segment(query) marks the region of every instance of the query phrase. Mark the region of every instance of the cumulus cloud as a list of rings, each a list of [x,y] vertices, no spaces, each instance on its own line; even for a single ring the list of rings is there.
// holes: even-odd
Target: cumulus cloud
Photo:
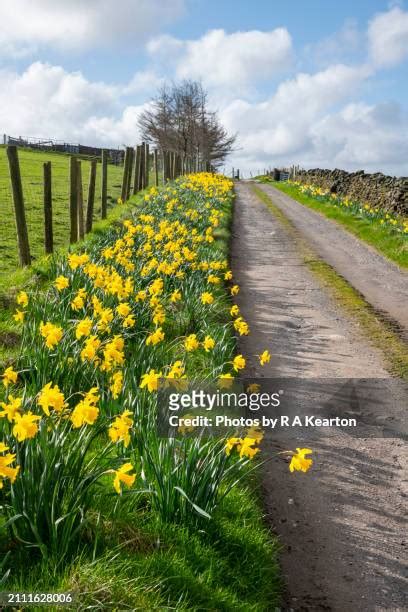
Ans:
[[[237,99],[220,112],[225,125],[231,130],[235,126],[242,126],[240,141],[247,154],[262,155],[265,160],[267,156],[288,155],[295,156],[301,152],[309,140],[309,127],[323,113],[349,96],[350,90],[355,90],[358,86],[369,74],[369,69],[365,67],[350,67],[339,64],[313,74],[300,73],[294,78],[283,82],[278,87],[275,94],[262,102],[254,104]]]
[[[142,107],[124,105],[120,98],[121,88],[101,82],[90,82],[79,72],[67,72],[61,67],[38,62],[34,62],[21,74],[4,70],[0,72],[2,87],[0,91],[0,131],[15,136],[48,137],[59,140],[89,144],[101,144],[117,146],[123,143],[130,144],[139,138],[136,122],[137,116]],[[134,87],[133,80],[130,85]]]
[[[272,31],[264,32],[256,30],[227,34],[223,29],[211,30],[197,40],[189,40],[183,41],[167,35],[152,40],[148,45],[148,49],[152,57],[165,58],[167,62],[172,60],[177,78],[186,78],[201,79],[207,87],[218,87],[238,89],[247,86],[252,83],[263,81],[288,68],[292,55],[292,43],[290,35],[286,28],[278,28]]]
[[[270,166],[295,163],[308,167],[341,167],[347,169],[358,169],[363,168],[399,174],[404,171],[404,164],[408,154],[408,117],[396,103],[371,104],[347,102],[350,95],[357,95],[358,89],[372,73],[368,66],[352,67],[336,65],[314,74],[301,74],[280,84],[273,96],[258,104],[238,99],[229,104],[222,112],[222,119],[230,130],[240,126],[238,145],[239,149],[231,161],[233,166],[255,172]]]
[[[408,116],[397,103],[382,103],[374,105],[359,102],[346,104],[338,111],[328,112],[322,116],[316,116],[313,121],[290,124],[279,119],[274,125],[271,120],[263,129],[255,133],[244,135],[240,142],[242,148],[231,162],[236,167],[240,167],[248,172],[257,172],[265,167],[298,164],[307,168],[313,167],[340,168],[351,170],[363,169],[374,172],[381,171],[389,174],[406,175],[406,161],[408,154]]]
[[[184,0],[120,0],[119,4],[114,0],[35,0],[0,0],[0,54],[20,57],[33,52],[37,48],[44,45],[62,49],[75,49],[80,50],[96,46],[115,45],[119,48],[125,44],[130,45],[135,44],[155,33],[162,26],[180,16],[184,7]]]
[[[311,132],[314,154],[320,163],[325,159],[329,159],[333,166],[351,168],[367,168],[393,173],[403,172],[406,167],[405,161],[408,155],[408,118],[397,103],[382,103],[374,105],[370,105],[363,103],[352,103],[347,105],[340,112],[324,117],[311,128]]]
[[[408,56],[408,12],[403,11],[400,7],[397,6],[386,12],[378,14],[370,21],[368,29],[368,36],[369,50],[372,60],[376,66],[383,67],[392,66],[399,63]]]

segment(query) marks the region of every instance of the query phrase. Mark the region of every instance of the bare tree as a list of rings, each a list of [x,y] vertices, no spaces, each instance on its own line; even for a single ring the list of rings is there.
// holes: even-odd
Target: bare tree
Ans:
[[[139,118],[139,125],[143,138],[163,151],[171,151],[181,155],[184,167],[190,170],[207,169],[221,165],[232,149],[236,138],[235,134],[230,136],[220,123],[217,114],[208,109],[207,94],[200,83],[188,79],[177,84],[166,84],[159,91],[157,95],[151,102],[150,108],[144,111]]]

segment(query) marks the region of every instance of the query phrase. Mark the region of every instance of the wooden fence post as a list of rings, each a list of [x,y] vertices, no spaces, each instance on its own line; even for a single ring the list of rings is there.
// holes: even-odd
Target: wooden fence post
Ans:
[[[107,214],[107,194],[108,186],[107,182],[108,160],[108,151],[104,149],[102,150],[101,183],[101,218],[106,220]]]
[[[129,154],[128,171],[127,175],[126,196],[126,200],[128,200],[130,196],[131,188],[132,174],[134,162],[134,149],[133,147],[129,147]]]
[[[21,176],[17,148],[14,144],[7,147],[7,152],[10,176],[12,187],[16,227],[18,243],[20,266],[27,266],[31,264],[31,259],[27,227],[25,213],[24,201]]]
[[[159,179],[158,160],[158,152],[156,148],[154,151],[154,164],[155,180],[155,184],[157,188],[159,184]]]
[[[97,164],[96,160],[91,161],[89,178],[88,193],[87,206],[86,219],[85,232],[88,233],[92,230],[95,193],[96,173]]]
[[[145,171],[144,184],[144,188],[146,188],[149,186],[150,160],[150,151],[149,144],[145,143]]]
[[[140,171],[141,153],[141,149],[140,145],[137,145],[135,149],[134,173],[133,192],[134,196],[139,190],[139,183]]]
[[[78,230],[78,182],[77,178],[78,172],[78,166],[76,157],[72,156],[70,158],[70,244],[77,242]]]
[[[124,203],[126,200],[127,189],[128,181],[129,162],[130,158],[130,148],[126,147],[125,151],[125,155],[123,169],[122,185],[121,190],[121,199]]]
[[[49,254],[53,253],[53,231],[52,208],[52,186],[51,161],[43,163],[43,168],[44,190],[43,194],[44,214],[44,239],[45,253]]]
[[[141,146],[141,150],[140,171],[140,176],[139,185],[141,190],[145,189],[144,188],[145,182],[145,172],[146,166],[145,157],[146,151],[144,142],[142,142]]]
[[[78,195],[78,202],[77,206],[78,212],[78,240],[82,240],[84,237],[84,208],[83,195],[82,174],[81,161],[77,161],[77,173]]]

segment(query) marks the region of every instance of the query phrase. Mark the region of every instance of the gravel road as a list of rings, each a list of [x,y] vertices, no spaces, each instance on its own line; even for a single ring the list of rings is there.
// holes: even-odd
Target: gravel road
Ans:
[[[268,461],[263,468],[263,489],[267,518],[282,544],[281,563],[286,586],[283,610],[331,610],[341,612],[392,610],[408,610],[406,509],[407,505],[407,443],[397,433],[394,438],[357,437],[342,430],[323,429],[309,432],[268,433],[263,443],[262,456]],[[242,287],[237,300],[243,315],[250,325],[251,335],[240,338],[239,349],[247,357],[249,376],[269,378],[279,376],[321,379],[326,378],[385,379],[397,386],[396,401],[384,417],[399,423],[405,423],[407,389],[405,385],[389,378],[380,354],[368,345],[353,322],[344,317],[304,264],[291,237],[245,183],[237,184],[237,197],[234,215],[232,245],[232,267],[234,278]],[[289,473],[287,462],[276,454],[277,450],[307,446],[313,448],[314,466],[308,473]],[[265,188],[288,216],[297,217],[298,211],[278,192]],[[272,361],[261,369],[256,354],[267,348],[272,352]],[[383,287],[388,281],[381,278],[377,270],[376,277]],[[315,220],[315,231],[320,232],[319,219]],[[392,313],[396,317],[404,314],[395,308]],[[370,256],[364,255],[366,265],[371,265]],[[405,289],[398,284],[400,296]]]
[[[377,253],[373,248],[363,243],[336,223],[326,218],[322,215],[304,206],[271,185],[259,185],[271,198],[274,204],[279,207],[306,239],[318,255],[328,263],[356,289],[360,292],[375,309],[400,327],[403,335],[408,339],[408,272],[403,270]]]

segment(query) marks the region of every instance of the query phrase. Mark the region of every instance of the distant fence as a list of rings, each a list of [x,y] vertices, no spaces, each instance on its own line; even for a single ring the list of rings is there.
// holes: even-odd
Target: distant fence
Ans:
[[[50,139],[27,137],[15,137],[3,133],[3,145],[14,145],[20,147],[48,151],[64,153],[81,156],[92,156],[101,159],[102,155],[102,151],[105,151],[110,163],[117,165],[122,165],[124,158],[124,149],[120,148],[102,148],[67,142]]]
[[[83,239],[85,234],[91,231],[95,213],[95,208],[97,167],[100,166],[99,180],[100,208],[100,218],[107,218],[108,197],[112,203],[128,201],[129,197],[148,187],[151,177],[156,186],[169,180],[173,180],[182,174],[207,170],[211,170],[208,162],[183,157],[175,152],[151,150],[146,142],[134,147],[126,147],[122,154],[122,168],[109,166],[112,150],[87,147],[88,151],[100,151],[100,162],[98,154],[85,161],[89,166],[89,177],[84,189],[83,171],[85,160],[78,158],[82,150],[78,149],[76,154],[69,150],[69,167],[60,180],[64,181],[63,209],[58,211],[58,224],[60,232],[62,218],[69,210],[69,240],[71,244]],[[51,254],[54,250],[53,205],[55,201],[53,190],[53,168],[57,161],[44,161],[41,176],[30,176],[26,184],[22,179],[18,151],[19,145],[9,139],[6,147],[14,210],[19,260],[21,266],[31,265],[32,259],[27,222],[25,196],[24,190],[32,185],[39,185],[40,195],[43,219],[44,253]],[[115,195],[108,193],[109,172],[122,173],[119,182],[115,180]],[[36,148],[49,151],[55,151],[42,142]],[[37,207],[36,216],[41,215]],[[57,199],[61,202],[61,192]]]

